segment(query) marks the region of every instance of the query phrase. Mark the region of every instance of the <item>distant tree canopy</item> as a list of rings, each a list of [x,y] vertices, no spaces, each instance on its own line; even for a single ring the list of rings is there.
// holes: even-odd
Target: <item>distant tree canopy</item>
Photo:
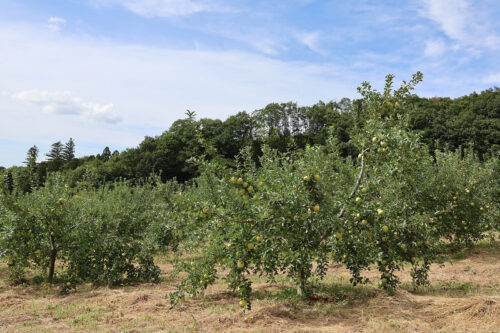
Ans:
[[[363,125],[364,109],[363,101],[344,98],[339,101],[319,102],[311,106],[298,106],[295,102],[269,104],[265,107],[250,113],[242,111],[223,120],[206,118],[196,119],[195,113],[188,110],[185,118],[175,121],[168,130],[155,137],[147,137],[135,148],[129,148],[121,153],[106,146],[101,154],[75,158],[75,143],[71,137],[65,145],[58,141],[53,143],[45,161],[37,163],[39,151],[36,145],[29,149],[24,168],[11,168],[2,171],[4,184],[22,192],[29,191],[32,186],[38,186],[44,183],[47,172],[60,171],[67,173],[68,177],[76,182],[86,177],[97,183],[115,180],[121,178],[136,180],[147,177],[152,173],[161,174],[162,181],[175,178],[180,181],[187,181],[197,175],[197,165],[192,161],[192,157],[218,158],[229,166],[235,165],[235,158],[243,147],[251,147],[255,158],[261,154],[261,146],[265,144],[282,152],[304,149],[308,145],[324,145],[329,138],[336,140],[342,156],[357,156],[358,152],[351,142],[351,137]],[[431,151],[448,149],[453,150],[470,145],[480,157],[486,157],[500,153],[500,88],[493,88],[484,91],[453,99],[446,97],[423,98],[413,95],[410,105],[404,107],[409,117],[409,125],[412,130],[419,131]],[[211,147],[212,151],[207,153],[206,147]]]
[[[476,152],[482,155],[500,152],[500,88],[496,87],[484,91],[479,94],[475,93],[455,99],[445,98],[415,98],[415,108],[412,113],[412,129],[422,131],[424,140],[432,150],[448,148],[455,150],[461,146],[472,145]]]

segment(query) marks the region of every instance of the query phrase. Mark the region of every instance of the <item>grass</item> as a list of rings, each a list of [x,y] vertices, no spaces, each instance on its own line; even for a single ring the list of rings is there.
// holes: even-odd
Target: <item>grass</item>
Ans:
[[[170,258],[159,260],[163,275],[161,284],[136,284],[117,288],[93,287],[89,285],[78,286],[77,290],[66,295],[61,295],[58,288],[43,284],[28,284],[11,287],[6,284],[6,268],[0,265],[0,326],[3,332],[82,332],[86,331],[103,332],[192,332],[219,331],[272,332],[276,331],[305,332],[343,332],[347,331],[380,332],[419,331],[426,332],[475,331],[494,332],[500,325],[500,245],[483,242],[449,259],[444,266],[433,265],[430,274],[430,285],[413,290],[408,268],[399,273],[402,285],[392,297],[378,288],[378,274],[375,270],[366,272],[372,283],[354,287],[349,282],[349,272],[340,266],[331,266],[323,280],[312,282],[310,296],[306,298],[299,297],[294,287],[285,279],[279,279],[274,283],[268,283],[264,277],[252,276],[254,284],[252,311],[243,311],[239,308],[237,297],[226,289],[223,280],[208,288],[204,296],[189,299],[172,309],[165,295],[173,290],[178,278],[169,275],[172,268]]]

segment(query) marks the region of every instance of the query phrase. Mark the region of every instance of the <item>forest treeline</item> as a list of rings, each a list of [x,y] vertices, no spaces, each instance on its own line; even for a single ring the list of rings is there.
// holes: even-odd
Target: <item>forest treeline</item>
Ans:
[[[0,168],[0,175],[5,185],[12,191],[29,192],[31,188],[43,185],[48,173],[62,171],[73,184],[86,180],[95,184],[121,179],[137,180],[146,178],[153,173],[160,174],[162,180],[175,179],[182,182],[189,180],[197,175],[197,164],[189,162],[192,157],[202,155],[217,159],[229,166],[233,165],[235,157],[244,147],[250,146],[255,157],[260,156],[263,143],[282,152],[302,149],[309,145],[324,145],[328,137],[334,136],[344,157],[355,156],[359,153],[350,142],[352,136],[364,122],[365,115],[363,101],[344,98],[339,101],[319,102],[311,106],[299,106],[295,103],[273,103],[251,113],[242,111],[223,120],[206,118],[196,119],[195,112],[187,111],[186,118],[175,121],[168,130],[155,137],[145,137],[138,147],[112,152],[107,146],[100,154],[75,158],[75,143],[71,138],[66,144],[59,141],[53,144],[44,161],[38,162],[40,153],[36,145],[28,150],[24,167]],[[423,98],[414,95],[404,109],[410,113],[409,128],[420,133],[431,152],[438,150],[455,150],[468,145],[482,158],[498,154],[500,150],[500,87],[454,99],[446,97]]]

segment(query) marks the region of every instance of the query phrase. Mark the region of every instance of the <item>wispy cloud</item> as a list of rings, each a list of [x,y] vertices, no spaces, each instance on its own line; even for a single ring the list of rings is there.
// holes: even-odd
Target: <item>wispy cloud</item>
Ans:
[[[255,30],[257,31],[248,31],[245,33],[233,31],[213,31],[214,35],[218,35],[247,45],[253,49],[261,53],[274,56],[279,54],[287,49],[286,43],[286,39],[282,36],[278,36],[269,32],[261,31]]]
[[[36,105],[41,107],[43,112],[52,114],[65,115],[78,115],[87,120],[91,120],[109,123],[116,123],[122,120],[112,109],[114,104],[107,104],[103,105],[82,100],[81,98],[74,96],[70,91],[58,92],[52,92],[36,89],[18,92],[10,96],[15,100],[20,101]]]
[[[430,58],[438,57],[442,56],[446,51],[447,47],[444,41],[440,40],[428,40],[425,47],[424,54],[427,57],[432,57]]]
[[[316,31],[312,32],[306,32],[296,33],[295,37],[299,42],[307,47],[311,50],[318,53],[323,53],[319,45],[321,35],[319,31]]]
[[[53,31],[60,31],[62,26],[66,24],[66,20],[62,18],[58,17],[50,17],[48,20],[48,24],[45,26],[49,29]]]
[[[391,72],[403,80],[419,69],[424,72],[425,78],[417,93],[427,96],[458,96],[481,90],[500,83],[500,68],[497,60],[500,47],[500,23],[495,20],[500,12],[500,6],[493,0],[416,0],[398,2],[398,6],[371,0],[353,2],[297,0],[290,1],[210,0],[78,0],[65,3],[63,17],[42,17],[42,23],[33,23],[33,17],[53,12],[54,7],[42,1],[34,7],[32,1],[18,0],[25,3],[23,14],[9,15],[9,8],[2,7],[4,17],[13,19],[0,20],[0,111],[0,138],[36,142],[72,136],[79,141],[135,146],[146,135],[158,135],[183,115],[186,109],[196,110],[201,117],[224,118],[240,110],[252,111],[270,102],[291,100],[307,105],[323,100],[356,96],[356,85],[365,80],[382,84],[384,75]],[[82,2],[96,5],[82,9]]]
[[[0,99],[0,110],[8,110],[0,123],[0,139],[12,139],[38,143],[42,138],[72,137],[79,141],[136,146],[145,135],[154,136],[165,130],[176,120],[183,117],[186,109],[195,110],[202,117],[224,119],[228,116],[242,110],[250,111],[264,107],[267,103],[293,101],[306,105],[325,100],[355,95],[359,77],[332,62],[325,64],[315,64],[303,61],[285,61],[248,51],[230,50],[185,50],[147,45],[138,45],[85,36],[61,34],[56,35],[32,25],[10,25],[0,22],[0,49],[3,61],[0,62],[0,91],[6,92]],[[39,89],[28,90],[31,86]]]
[[[62,18],[58,17],[52,17],[51,18],[50,17],[48,21],[49,23],[60,24],[66,24],[66,20]]]
[[[423,7],[421,13],[423,16],[437,23],[444,34],[449,38],[459,43],[459,46],[466,48],[470,47],[491,49],[500,50],[500,36],[491,29],[491,18],[489,18],[486,10],[479,10],[480,4],[463,0],[421,0]]]
[[[496,84],[496,85],[500,84],[500,72],[496,73],[493,73],[484,77],[483,81],[488,84]]]
[[[119,5],[132,12],[138,15],[149,17],[166,17],[185,16],[205,12],[221,12],[234,11],[234,9],[211,0],[93,0],[92,3],[103,5]]]

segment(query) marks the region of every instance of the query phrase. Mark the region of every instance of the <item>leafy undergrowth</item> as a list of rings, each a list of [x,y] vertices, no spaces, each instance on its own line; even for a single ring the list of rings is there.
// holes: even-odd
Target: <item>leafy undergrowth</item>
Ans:
[[[383,332],[411,331],[434,332],[494,331],[500,329],[500,245],[482,243],[446,261],[445,266],[432,265],[429,286],[413,290],[408,269],[399,273],[403,284],[392,297],[378,288],[377,271],[367,273],[373,282],[368,285],[353,287],[349,284],[349,273],[339,266],[330,266],[324,281],[315,281],[310,297],[300,299],[290,281],[282,280],[272,284],[259,277],[252,277],[255,286],[251,311],[240,311],[237,296],[227,291],[222,281],[208,288],[204,297],[188,299],[172,309],[165,295],[173,290],[177,278],[173,278],[168,274],[173,270],[168,260],[161,257],[162,283],[158,284],[143,283],[115,288],[93,287],[89,285],[79,286],[76,291],[62,296],[58,288],[45,285],[28,284],[12,287],[3,282],[0,288],[0,326],[3,332],[26,332],[39,331],[62,332],[94,331],[99,332],[145,332],[168,331],[173,332],[240,331],[263,332]],[[0,279],[5,282],[7,274],[5,267],[0,267]]]

